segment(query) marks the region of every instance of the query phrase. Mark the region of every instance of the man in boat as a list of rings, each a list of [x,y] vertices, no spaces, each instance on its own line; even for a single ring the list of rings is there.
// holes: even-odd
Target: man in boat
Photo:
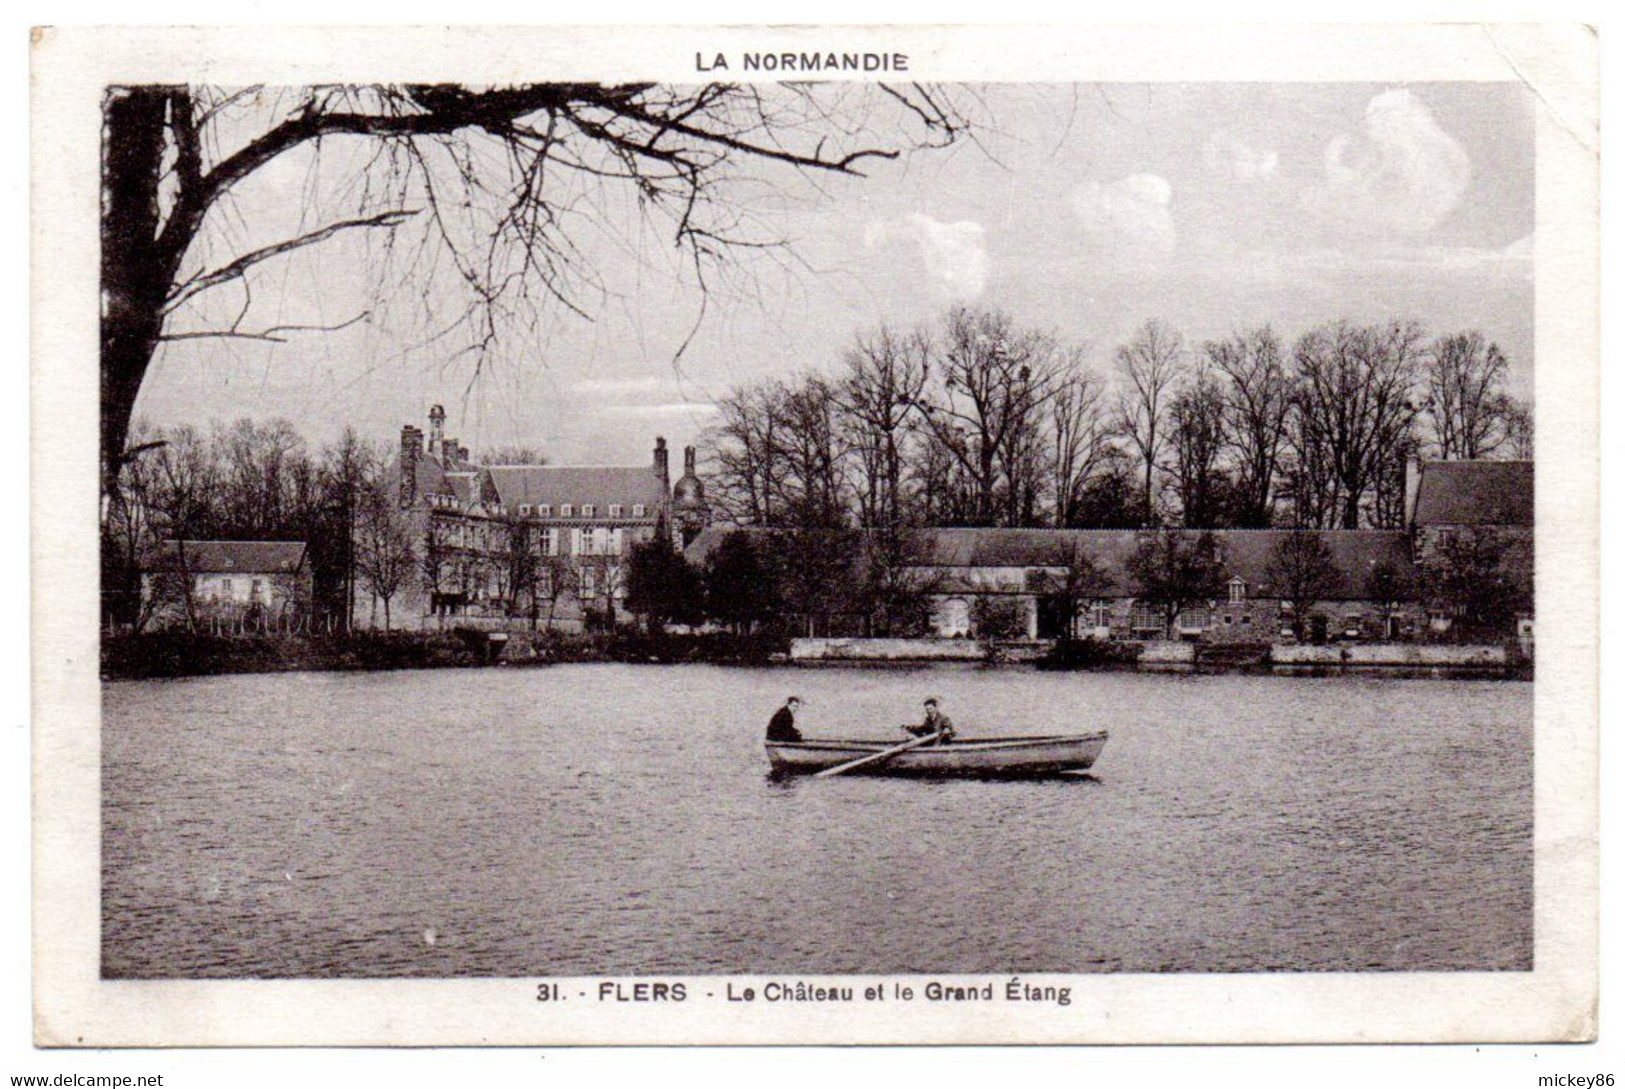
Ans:
[[[955,734],[950,718],[940,711],[938,698],[932,696],[924,701],[924,720],[918,725],[906,725],[902,728],[918,738],[934,734],[939,735],[929,745],[946,744]]]
[[[778,709],[772,717],[767,728],[766,737],[767,742],[799,742],[803,740],[802,736],[794,725],[795,715],[801,704],[801,700],[796,696],[789,696],[782,707]]]

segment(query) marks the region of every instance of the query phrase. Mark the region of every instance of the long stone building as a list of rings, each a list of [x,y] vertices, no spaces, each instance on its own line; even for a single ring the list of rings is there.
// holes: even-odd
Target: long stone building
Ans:
[[[1460,576],[1498,583],[1515,615],[1515,631],[1528,647],[1533,641],[1533,467],[1531,462],[1429,461],[1414,465],[1408,475],[1407,527],[1393,530],[1305,530],[1325,548],[1332,572],[1301,619],[1278,574],[1277,552],[1294,531],[1235,529],[1161,531],[1189,539],[1210,532],[1222,573],[1213,596],[1181,610],[1171,626],[1161,608],[1141,598],[1130,563],[1147,534],[1138,530],[942,528],[920,530],[911,576],[930,598],[932,635],[975,638],[987,602],[999,602],[1027,638],[1057,638],[1070,623],[1075,634],[1114,639],[1183,639],[1214,643],[1267,643],[1298,635],[1314,640],[1400,641],[1441,634],[1462,620],[1460,594],[1451,597],[1441,566],[1477,564]],[[1085,556],[1101,579],[1073,617],[1066,616],[1073,593],[1056,591],[1066,581],[1072,556]],[[688,559],[700,564],[731,530],[711,526],[688,548]]]

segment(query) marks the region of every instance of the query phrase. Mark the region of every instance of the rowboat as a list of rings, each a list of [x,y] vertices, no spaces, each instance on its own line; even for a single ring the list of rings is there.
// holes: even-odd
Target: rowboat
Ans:
[[[947,744],[917,747],[854,769],[852,774],[905,775],[932,777],[1026,777],[1082,773],[1092,766],[1109,738],[1106,730],[1082,734],[955,740]],[[766,748],[774,771],[783,774],[815,773],[893,748],[892,742],[867,740],[807,739],[797,742],[766,742]]]

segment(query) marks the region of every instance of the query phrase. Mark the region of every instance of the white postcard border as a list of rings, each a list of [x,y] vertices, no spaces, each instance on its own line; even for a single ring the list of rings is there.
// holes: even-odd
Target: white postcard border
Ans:
[[[287,1044],[1021,1043],[1370,1042],[1583,1040],[1595,1035],[1597,990],[1598,254],[1595,40],[1582,27],[1452,26],[1184,27],[945,28],[397,28],[388,30],[149,28],[54,30],[36,35],[33,62],[33,523],[35,1039],[43,1045],[92,1046]],[[1522,80],[1538,97],[1536,277],[1537,561],[1541,659],[1536,681],[1535,970],[1525,973],[1399,973],[1029,977],[1071,987],[1071,1004],[732,1003],[700,996],[782,977],[689,977],[683,1004],[598,1002],[599,979],[562,981],[566,1002],[537,1003],[534,980],[106,982],[99,977],[99,682],[97,676],[97,208],[101,88],[115,82],[298,82],[375,79],[504,82],[525,78],[698,80],[692,55],[709,50],[814,48],[835,38],[845,47],[907,52],[911,77],[931,81],[1321,81]],[[876,983],[922,986],[925,977],[841,977],[859,991]]]

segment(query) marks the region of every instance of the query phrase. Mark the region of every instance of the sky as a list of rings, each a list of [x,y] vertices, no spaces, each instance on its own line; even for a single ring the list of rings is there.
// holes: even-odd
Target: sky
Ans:
[[[659,434],[677,448],[700,439],[717,397],[746,382],[834,367],[854,334],[881,325],[935,327],[954,303],[993,305],[1088,351],[1089,364],[1110,378],[1112,350],[1148,317],[1171,323],[1192,345],[1266,322],[1288,339],[1324,321],[1414,319],[1435,333],[1480,329],[1509,355],[1514,390],[1527,395],[1533,364],[1534,101],[1511,83],[1388,84],[1205,84],[1011,85],[960,89],[984,122],[978,142],[874,164],[863,179],[802,177],[762,164],[729,186],[763,229],[789,240],[788,250],[746,251],[706,293],[628,201],[609,198],[586,205],[576,237],[601,290],[586,293],[586,317],[553,307],[538,336],[503,340],[479,363],[428,337],[414,297],[376,302],[380,240],[360,231],[259,266],[248,298],[230,288],[175,319],[179,328],[247,310],[245,329],[275,324],[335,325],[369,314],[338,332],[291,333],[284,344],[206,339],[165,344],[136,411],[158,425],[286,416],[317,444],[348,427],[386,444],[438,402],[448,410],[447,432],[475,450],[525,443],[562,465],[642,463]],[[326,209],[342,205],[353,164],[331,153],[318,166],[288,155],[240,196],[204,242],[221,252],[310,222],[313,191]]]

